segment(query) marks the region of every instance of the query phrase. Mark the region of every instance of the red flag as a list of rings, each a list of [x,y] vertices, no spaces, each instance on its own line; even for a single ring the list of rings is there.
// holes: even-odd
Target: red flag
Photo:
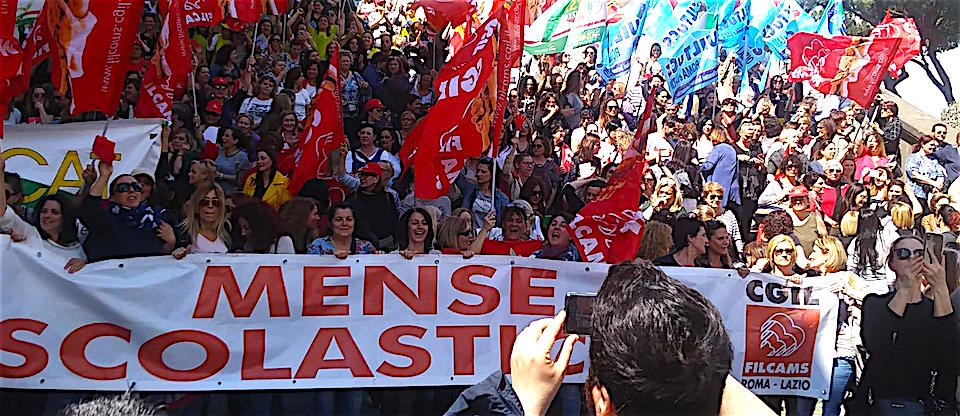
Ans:
[[[427,23],[435,32],[441,31],[449,24],[453,26],[458,26],[463,23],[472,15],[476,12],[476,8],[471,2],[464,0],[417,0],[409,7],[414,10],[418,7],[421,7],[426,17]]]
[[[170,120],[172,112],[172,106],[174,93],[169,84],[172,78],[168,77],[159,78],[156,68],[151,68],[145,72],[138,101],[134,108],[135,117],[140,118],[162,118]]]
[[[74,115],[89,111],[101,111],[110,115],[116,111],[122,89],[125,72],[139,25],[144,2],[95,1],[84,3],[65,5],[62,0],[56,0],[48,10],[48,18],[53,36],[60,49],[60,59],[67,70],[72,96],[71,110]]]
[[[882,22],[874,27],[870,34],[873,38],[899,38],[901,41],[896,53],[889,68],[890,73],[894,78],[898,77],[900,71],[909,60],[918,55],[921,49],[921,38],[914,19],[910,18],[891,18],[888,10]]]
[[[413,156],[415,169],[415,191],[418,198],[434,199],[447,194],[450,184],[459,173],[466,158],[481,155],[491,145],[490,134],[494,116],[497,78],[493,77],[497,52],[496,35],[503,17],[502,7],[478,29],[478,36],[474,36],[441,70],[437,77],[438,100],[421,123],[424,127],[421,134],[405,141],[401,154]]]
[[[498,151],[503,129],[503,121],[511,75],[511,68],[519,64],[523,46],[523,16],[526,10],[526,0],[519,0],[506,9],[505,17],[501,23],[498,49],[497,66],[497,91],[496,106],[494,110],[495,118],[493,124],[493,131],[491,135],[494,154]]]
[[[259,22],[263,6],[262,0],[233,0],[228,3],[228,15],[232,18],[244,23]]]
[[[185,0],[183,4],[185,15],[185,20],[189,28],[200,26],[213,26],[221,23],[224,18],[224,6],[222,0]]]
[[[188,74],[193,71],[192,58],[192,52],[184,8],[185,0],[162,0],[159,5],[159,10],[162,21],[161,31],[158,38],[161,61],[161,66],[164,75],[171,76]]]
[[[282,15],[286,14],[289,9],[289,0],[266,0],[265,5],[265,13],[275,15]]]
[[[883,78],[889,67],[901,41],[900,38],[871,38],[847,36],[839,36],[825,37],[814,33],[798,32],[787,41],[791,57],[791,69],[789,75],[791,81],[808,81],[811,86],[822,93],[847,97],[864,107],[869,107],[877,94]]]
[[[0,82],[14,76],[20,71],[21,63],[23,59],[23,53],[20,43],[15,35],[15,24],[17,0],[0,0]]]
[[[339,54],[339,48],[336,43],[331,43],[332,49],[330,64],[313,100],[313,110],[306,119],[305,128],[300,137],[299,159],[296,163],[292,177],[288,183],[288,190],[293,194],[297,194],[304,183],[311,179],[316,178],[326,173],[330,152],[339,148],[347,141],[343,131],[342,98],[338,66],[340,61]]]
[[[507,255],[525,257],[529,257],[537,250],[543,247],[543,241],[533,240],[519,240],[507,241],[485,240],[483,243],[480,254],[489,255]]]
[[[97,135],[92,146],[92,153],[100,160],[109,165],[112,165],[116,155],[115,150],[115,143],[104,136],[100,135]]]
[[[568,225],[568,229],[584,260],[591,262],[603,262],[612,264],[634,259],[639,248],[643,232],[643,217],[639,208],[641,191],[641,177],[646,165],[644,157],[632,157],[617,167],[608,184],[595,199],[586,204]]]

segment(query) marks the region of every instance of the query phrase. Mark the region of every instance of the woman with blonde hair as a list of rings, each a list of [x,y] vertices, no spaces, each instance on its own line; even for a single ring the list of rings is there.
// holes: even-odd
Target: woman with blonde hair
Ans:
[[[897,231],[901,236],[914,234],[915,219],[913,215],[912,208],[908,204],[901,202],[895,202],[890,209],[890,216],[892,224],[896,227]]]
[[[175,258],[181,259],[190,253],[227,253],[230,242],[230,237],[226,229],[226,210],[224,204],[226,198],[221,187],[217,184],[210,183],[199,185],[185,205],[184,218],[180,225],[181,231],[191,239],[188,246],[176,249],[172,253]]]
[[[790,235],[778,234],[770,239],[765,250],[765,258],[757,262],[754,266],[753,271],[768,273],[785,278],[789,281],[797,284],[802,283],[804,276],[803,271],[797,265],[797,247]]]
[[[830,290],[838,295],[840,302],[840,316],[842,320],[838,328],[834,356],[831,386],[828,398],[823,404],[823,415],[839,415],[845,389],[854,372],[857,350],[861,343],[859,336],[860,332],[860,305],[867,292],[867,284],[855,274],[846,270],[847,256],[842,244],[836,237],[824,236],[816,240],[810,256],[810,267],[819,271],[829,283]]]
[[[739,226],[738,220],[734,212],[724,208],[723,197],[725,194],[725,188],[719,183],[711,181],[704,184],[702,196],[705,205],[713,209],[715,213],[715,219],[724,224],[737,252],[743,252],[744,244]]]
[[[673,216],[685,214],[686,212],[682,204],[682,193],[678,182],[674,179],[670,177],[664,176],[659,179],[654,189],[653,195],[650,201],[645,206],[641,205],[643,212],[644,218],[648,220],[660,211],[665,211]]]
[[[637,257],[645,260],[652,261],[665,255],[672,251],[673,246],[672,241],[672,230],[670,226],[660,221],[650,221],[645,224],[642,239],[638,251]]]

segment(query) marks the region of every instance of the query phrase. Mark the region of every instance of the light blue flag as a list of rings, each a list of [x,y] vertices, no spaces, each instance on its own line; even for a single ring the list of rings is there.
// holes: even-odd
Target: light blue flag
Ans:
[[[738,51],[745,46],[744,40],[748,29],[748,25],[750,18],[750,0],[722,0],[718,5],[718,21],[717,25],[718,39],[723,48]],[[742,54],[737,53],[738,56]]]
[[[699,29],[688,32],[668,49],[664,49],[664,56],[659,59],[666,82],[666,86],[673,96],[674,103],[680,103],[684,98],[717,81],[718,77],[718,58],[719,44],[716,30]]]
[[[820,19],[816,33],[829,36],[842,35],[846,35],[845,26],[845,18],[842,0],[830,0],[826,6]]]
[[[770,49],[775,56],[780,59],[789,59],[789,50],[787,46],[787,40],[797,32],[806,31],[811,32],[815,30],[817,26],[817,22],[798,4],[796,0],[784,0],[777,9],[769,23],[763,29],[761,35],[764,42]]]
[[[627,6],[622,9],[620,20],[614,23],[608,23],[606,31],[602,39],[599,57],[596,67],[600,76],[607,82],[630,74],[632,57],[645,22],[648,10],[648,0],[632,0]]]
[[[771,2],[766,0],[750,1],[747,5],[749,9],[749,18],[745,35],[742,43],[744,47],[740,49],[741,75],[741,92],[748,88],[748,74],[757,64],[766,60],[769,54],[764,49],[764,44],[761,38],[762,31],[772,20],[779,9]]]
[[[717,10],[718,0],[679,0],[674,8],[668,0],[659,0],[651,9],[648,19],[650,29],[643,32],[653,38],[664,50],[669,49],[687,34],[696,30],[707,30],[714,31],[717,24]]]

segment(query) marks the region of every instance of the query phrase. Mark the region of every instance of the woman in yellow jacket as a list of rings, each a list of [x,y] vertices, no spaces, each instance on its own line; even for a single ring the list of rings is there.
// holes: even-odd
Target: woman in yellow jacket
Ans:
[[[257,153],[257,160],[254,165],[256,169],[255,173],[249,175],[243,188],[243,192],[248,196],[259,199],[271,205],[274,209],[278,209],[284,203],[293,198],[287,189],[288,179],[276,169],[277,161],[277,157],[275,153],[269,150],[260,149]]]

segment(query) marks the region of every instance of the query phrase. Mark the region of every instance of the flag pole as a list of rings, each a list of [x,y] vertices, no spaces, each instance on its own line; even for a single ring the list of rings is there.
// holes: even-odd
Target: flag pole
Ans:
[[[196,95],[196,91],[195,74],[191,71],[190,75],[192,87],[192,97],[194,112],[194,116],[198,116],[198,105]]]
[[[252,42],[251,56],[255,56],[256,48],[256,39],[258,35],[258,32],[259,22],[257,22],[254,27],[254,31],[253,35]]]

